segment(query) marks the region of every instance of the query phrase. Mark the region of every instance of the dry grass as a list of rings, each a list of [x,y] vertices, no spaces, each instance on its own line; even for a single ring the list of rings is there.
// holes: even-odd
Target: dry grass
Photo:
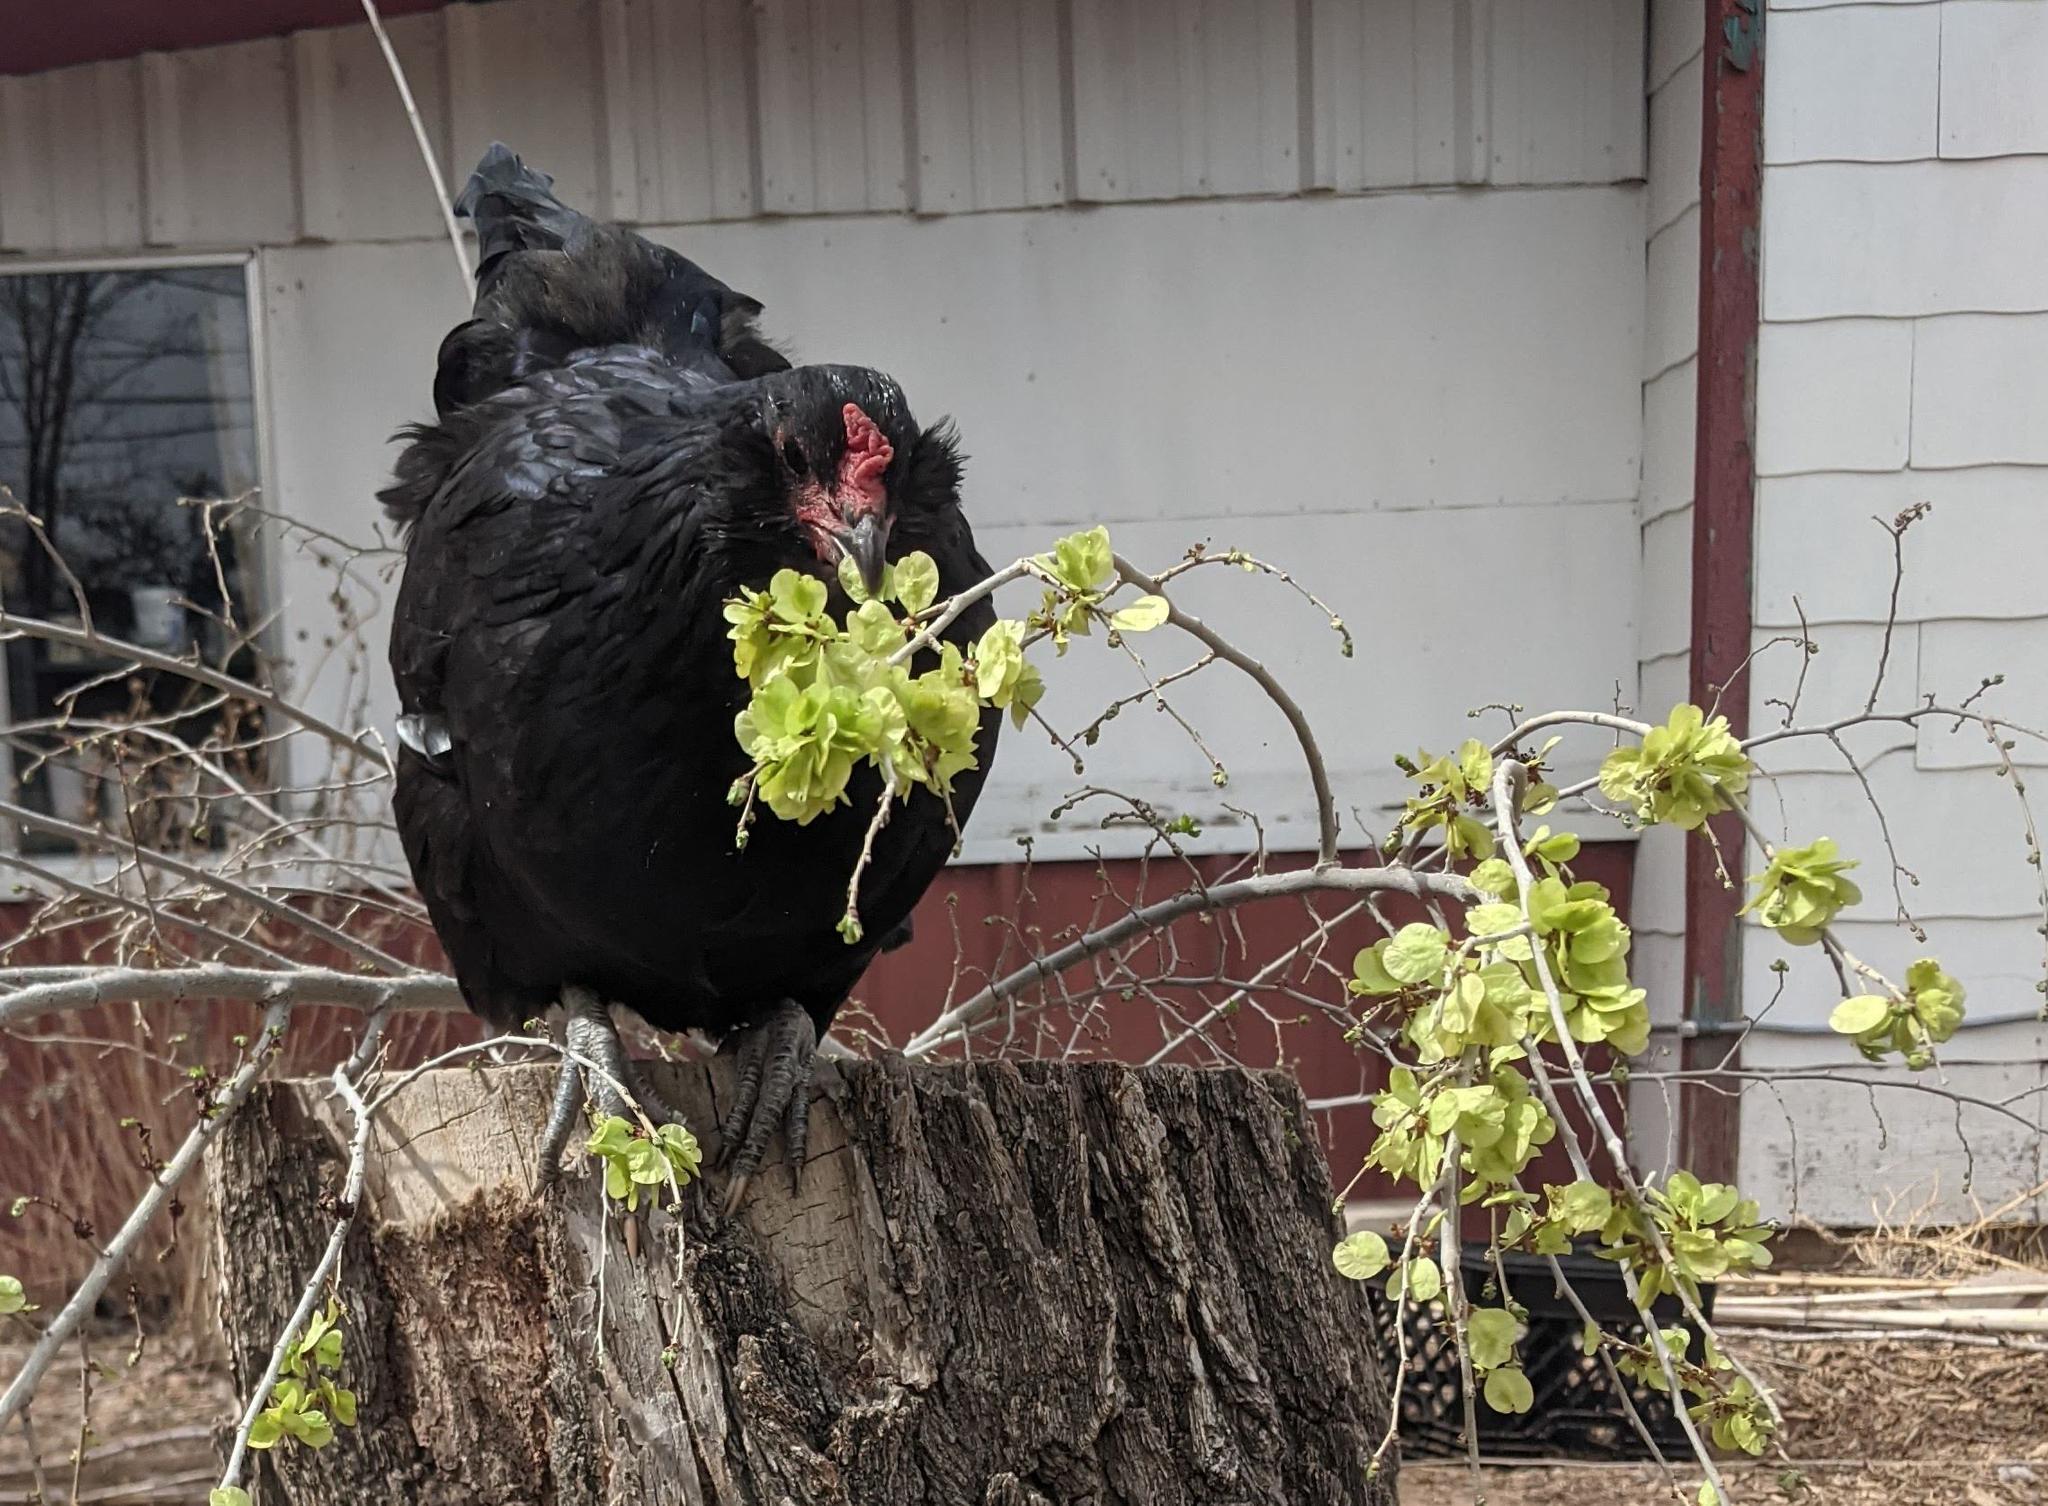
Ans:
[[[2016,1271],[2037,1274],[2048,1269],[2048,1230],[2038,1225],[2012,1222],[2016,1213],[2048,1191],[2047,1181],[1983,1210],[1970,1224],[1947,1226],[1934,1223],[1927,1215],[1934,1193],[1917,1205],[1898,1199],[1875,1211],[1875,1225],[1867,1230],[1838,1233],[1807,1224],[1799,1231],[1819,1250],[1834,1257],[1816,1263],[1908,1280],[1951,1280]]]
[[[59,1302],[141,1196],[155,1163],[169,1156],[194,1124],[205,1085],[232,1071],[242,1049],[237,1040],[256,1027],[259,1010],[206,1003],[173,1010],[106,1009],[65,1016],[0,1034],[0,1205],[0,1271],[20,1277],[38,1301]],[[202,1179],[192,1177],[120,1280],[108,1292],[106,1317],[141,1321],[152,1330],[179,1327],[183,1314],[204,1314],[208,1278],[203,1210],[193,1207]],[[350,1010],[320,1008],[300,1012],[287,1039],[280,1076],[324,1071],[349,1052],[362,1018]],[[417,1060],[477,1034],[468,1016],[421,1014],[395,1021],[387,1036],[394,1062]],[[6,1215],[21,1198],[31,1199],[18,1218]]]
[[[1785,1412],[1784,1458],[1722,1462],[1728,1484],[1741,1502],[1783,1506],[2031,1506],[2048,1498],[2048,1351],[1945,1336],[1829,1342],[1738,1332],[1727,1346],[1766,1377]],[[2040,1257],[2042,1230],[2002,1223],[2028,1194],[1964,1227],[1934,1227],[1908,1215],[1854,1235],[1808,1230],[1792,1243],[1802,1265],[1838,1274],[1920,1281],[2048,1271]],[[1584,1506],[1585,1502],[1652,1503],[1674,1499],[1657,1470],[1645,1466],[1490,1467],[1485,1473],[1488,1506]],[[1470,1506],[1474,1495],[1463,1463],[1413,1463],[1403,1472],[1403,1506]],[[1696,1486],[1696,1472],[1680,1472]]]
[[[1733,1465],[1728,1479],[1744,1503],[1794,1506],[2031,1506],[2048,1496],[2048,1355],[1963,1347],[1945,1341],[1831,1346],[1750,1340],[1739,1348],[1778,1385],[1788,1416],[1788,1449],[1794,1461]],[[168,1484],[202,1477],[212,1461],[210,1429],[234,1407],[228,1382],[189,1345],[152,1345],[135,1371],[124,1370],[126,1335],[103,1329],[94,1349],[118,1374],[97,1387],[94,1429],[101,1442],[89,1458],[83,1481],[107,1502],[185,1501],[195,1493]],[[1646,1506],[1670,1499],[1655,1471],[1639,1466],[1497,1467],[1487,1470],[1488,1506]],[[46,1474],[68,1480],[68,1457],[77,1427],[76,1387],[54,1374],[35,1412]],[[1462,1463],[1411,1464],[1403,1470],[1402,1506],[1471,1506],[1472,1492]],[[27,1455],[18,1432],[0,1439],[0,1506],[28,1498]],[[21,1350],[0,1344],[0,1374],[10,1371]]]
[[[1773,1382],[1786,1413],[1786,1460],[1724,1465],[1730,1487],[1743,1502],[1847,1506],[2031,1506],[2048,1496],[2048,1354],[1960,1346],[1944,1341],[1826,1345],[1750,1339],[1731,1346]],[[1487,1471],[1488,1506],[1585,1506],[1586,1502],[1650,1503],[1672,1499],[1655,1470],[1645,1466],[1498,1467]],[[1403,1469],[1403,1506],[1469,1506],[1473,1494],[1463,1465],[1432,1461]]]
[[[234,1411],[235,1402],[225,1373],[181,1344],[151,1345],[133,1366],[128,1365],[133,1337],[104,1326],[90,1337],[91,1357],[110,1368],[94,1381],[92,1408],[93,1442],[78,1473],[79,1499],[108,1506],[196,1502],[217,1476],[212,1443],[215,1428]],[[32,1410],[33,1431],[50,1506],[69,1500],[81,1410],[74,1362],[68,1362],[50,1375]],[[0,1440],[0,1506],[32,1501],[36,1478],[23,1432],[11,1428]],[[0,1375],[12,1374],[27,1350],[25,1342],[0,1342]]]

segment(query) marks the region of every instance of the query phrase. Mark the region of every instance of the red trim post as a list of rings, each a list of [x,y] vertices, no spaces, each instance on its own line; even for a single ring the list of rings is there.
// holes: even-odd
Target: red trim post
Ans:
[[[1750,650],[1753,606],[1755,373],[1760,306],[1760,230],[1765,0],[1708,0],[1703,76],[1697,417],[1692,552],[1690,695],[1703,707],[1717,701],[1738,736],[1748,732],[1748,685],[1735,682]],[[1740,889],[1724,883],[1709,845],[1688,843],[1686,867],[1685,1001],[1687,1018],[1709,1028],[1741,1017]],[[1739,1156],[1740,1101],[1721,1084],[1689,1086],[1683,1099],[1685,1163],[1704,1179],[1733,1181]],[[1683,1061],[1689,1070],[1713,1066],[1729,1050],[1727,1036],[1711,1033],[1686,1040]],[[1712,824],[1724,861],[1739,885],[1744,838],[1738,822],[1726,815]]]

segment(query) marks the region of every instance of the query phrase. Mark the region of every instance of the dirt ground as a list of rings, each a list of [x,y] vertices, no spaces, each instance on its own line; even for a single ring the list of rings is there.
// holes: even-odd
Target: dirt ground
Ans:
[[[1811,1343],[1751,1339],[1728,1345],[1769,1379],[1785,1412],[1785,1459],[1724,1463],[1729,1490],[1738,1502],[1834,1506],[2030,1506],[2048,1499],[2048,1353],[1966,1346],[1946,1341]],[[1673,1498],[1656,1469],[1608,1465],[1497,1467],[1485,1471],[1486,1506],[1646,1506]],[[1403,1469],[1402,1506],[1471,1506],[1474,1492],[1464,1463],[1412,1462]],[[1690,1506],[1698,1473],[1683,1470]]]
[[[1782,1464],[1730,1467],[1724,1476],[1732,1497],[1745,1506],[1779,1506],[1783,1503],[1822,1506],[2009,1506],[2038,1502],[2048,1485],[2048,1467],[2023,1463],[1963,1467],[1945,1462],[1928,1466],[1805,1465],[1789,1475]],[[1597,1466],[1573,1468],[1498,1468],[1485,1470],[1485,1506],[1633,1506],[1674,1500],[1655,1470]],[[1465,1468],[1433,1462],[1404,1470],[1400,1500],[1406,1506],[1469,1506],[1475,1500]],[[1692,1506],[1693,1490],[1689,1487],[1680,1499]]]
[[[194,1358],[191,1346],[156,1341],[145,1345],[139,1362],[129,1367],[136,1335],[111,1329],[92,1335],[92,1433],[75,1489],[73,1459],[79,1439],[81,1369],[75,1348],[59,1359],[40,1387],[29,1415],[48,1506],[71,1501],[86,1506],[192,1506],[218,1477],[212,1439],[217,1426],[233,1412],[235,1402],[225,1373]],[[0,1440],[0,1506],[36,1501],[36,1477],[23,1431],[12,1428]],[[12,1378],[28,1351],[26,1343],[0,1343],[0,1377]]]
[[[2029,1506],[2048,1499],[2048,1353],[1963,1346],[1948,1341],[1821,1344],[1750,1340],[1734,1347],[1775,1384],[1785,1410],[1789,1459],[1729,1465],[1728,1483],[1738,1502],[1792,1506]],[[124,1367],[132,1337],[110,1333],[96,1341],[95,1355],[116,1372],[95,1382],[94,1438],[75,1498],[84,1506],[191,1506],[211,1479],[213,1429],[235,1406],[226,1378],[171,1346],[151,1346],[135,1370]],[[1484,1473],[1487,1506],[1650,1506],[1672,1498],[1655,1471],[1631,1466],[1581,1465],[1562,1467],[1492,1467]],[[67,1357],[45,1385],[32,1415],[50,1504],[71,1500],[72,1458],[79,1418],[76,1362]],[[1473,1492],[1463,1463],[1417,1462],[1403,1468],[1402,1506],[1472,1506]],[[35,1486],[20,1432],[0,1438],[0,1506],[31,1502]],[[0,1345],[0,1377],[13,1374],[25,1350]]]

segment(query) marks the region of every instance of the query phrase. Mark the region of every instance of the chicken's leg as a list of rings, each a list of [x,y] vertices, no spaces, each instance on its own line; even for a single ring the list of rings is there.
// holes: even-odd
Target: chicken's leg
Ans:
[[[732,1177],[725,1204],[728,1215],[737,1208],[764,1157],[770,1139],[779,1122],[783,1126],[793,1189],[799,1184],[807,1139],[810,1076],[817,1047],[817,1030],[807,1011],[786,998],[761,1020],[736,1032],[720,1049],[737,1054],[738,1070],[735,1101],[720,1130],[719,1165],[728,1165]]]
[[[574,1058],[586,1059],[601,1069],[589,1086],[589,1093],[602,1113],[631,1117],[632,1109],[614,1082],[644,1100],[648,1096],[622,1044],[607,1007],[594,990],[570,984],[562,989],[561,1000],[565,1011],[564,1040],[567,1054],[562,1061],[551,1111],[544,1130],[539,1153],[539,1181],[543,1190],[552,1185],[561,1173],[561,1157],[575,1129],[577,1117],[587,1095],[582,1070]]]

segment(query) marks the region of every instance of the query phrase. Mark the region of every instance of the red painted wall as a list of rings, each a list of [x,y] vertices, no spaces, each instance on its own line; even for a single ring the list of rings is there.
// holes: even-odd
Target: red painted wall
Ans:
[[[937,1016],[950,993],[962,999],[1024,959],[1017,937],[1039,938],[1038,949],[1064,941],[1093,914],[1115,915],[1117,905],[1102,906],[1103,878],[1087,863],[1043,865],[1029,875],[1014,866],[953,869],[928,893],[917,914],[914,944],[877,960],[855,996],[899,1042]],[[1267,1005],[1290,1022],[1280,1026],[1248,1009],[1216,1029],[1218,1042],[1247,1065],[1287,1065],[1311,1100],[1375,1091],[1385,1084],[1385,1064],[1368,1050],[1346,1042],[1342,1026],[1302,1002],[1278,998]],[[1206,976],[1218,970],[1242,979],[1300,939],[1310,927],[1299,901],[1278,901],[1242,908],[1229,921],[1191,918],[1174,927],[1172,970],[1179,976]],[[1134,1061],[1147,1060],[1168,1039],[1158,1007],[1112,995],[1079,1040],[1086,1055]],[[1368,1106],[1332,1110],[1322,1120],[1324,1146],[1340,1189],[1358,1171],[1374,1133]],[[1573,866],[1578,876],[1604,883],[1626,921],[1634,847],[1630,843],[1589,843]],[[1185,869],[1156,863],[1146,883],[1136,862],[1106,864],[1109,887],[1124,900],[1158,900],[1186,887]],[[1334,931],[1323,958],[1347,978],[1353,954],[1380,934],[1364,917]],[[1325,1001],[1342,999],[1340,984],[1328,974],[1296,969],[1305,991]],[[1538,1162],[1537,1177],[1570,1181],[1566,1158],[1554,1144]],[[1352,1195],[1366,1199],[1393,1195],[1391,1183],[1375,1174],[1358,1180]],[[1394,924],[1424,918],[1419,906],[1398,902],[1381,907]],[[1166,989],[1160,995],[1192,1013],[1200,1009],[1196,989]],[[1042,1043],[1049,1052],[1064,1046],[1072,1031],[1073,1012],[1059,1011],[1063,1026]],[[1216,1056],[1192,1045],[1171,1059],[1210,1063]],[[1319,906],[1326,916],[1343,908],[1342,896],[1329,896]],[[1157,950],[1138,965],[1156,972],[1167,959]],[[1218,875],[1228,862],[1206,858],[1204,875]],[[1017,1040],[1028,1050],[1036,1045],[1021,1021]],[[1068,986],[1083,987],[1087,974],[1077,968]],[[1305,858],[1286,858],[1275,867],[1299,866]],[[841,1034],[857,1023],[842,1014]],[[1229,990],[1202,989],[1213,1000]]]
[[[104,1228],[123,1215],[143,1186],[145,1146],[119,1119],[137,1115],[149,1128],[160,1156],[188,1131],[198,1090],[183,1069],[196,1062],[227,1071],[238,1055],[234,1037],[255,1027],[257,1011],[247,1006],[197,1004],[136,1012],[122,1006],[35,1023],[0,1039],[0,1201],[62,1187],[90,1200],[66,1211]],[[961,868],[949,871],[922,902],[912,945],[877,960],[834,1030],[845,1039],[864,1029],[899,1044],[986,980],[1129,903],[1162,899],[1187,887],[1185,868],[1118,861],[1099,871],[1087,863]],[[1374,1091],[1384,1084],[1384,1063],[1345,1040],[1342,1024],[1303,1001],[1279,998],[1269,1005],[1282,1024],[1249,1009],[1217,1027],[1214,1038],[1242,1062],[1290,1067],[1311,1099]],[[1298,899],[1245,907],[1228,918],[1186,918],[1132,964],[1146,973],[1243,978],[1305,935],[1309,923]],[[1010,1050],[1138,1061],[1151,1057],[1173,1029],[1157,1005],[1111,994],[1084,1020],[1068,1009],[1020,1020]],[[294,1020],[281,1068],[285,1074],[325,1073],[349,1047],[360,1018],[350,1010],[306,1009]],[[396,1062],[415,1062],[478,1035],[476,1022],[461,1014],[430,1014],[395,1021],[387,1039]],[[1373,1134],[1369,1109],[1358,1105],[1322,1115],[1318,1129],[1340,1189],[1357,1173]],[[1353,953],[1378,933],[1355,922],[1334,932],[1323,956],[1337,974],[1296,971],[1312,998],[1340,1004]],[[1575,871],[1609,886],[1625,915],[1633,847],[1598,843],[1584,849]],[[92,939],[72,930],[18,949],[8,959],[17,965],[78,960]],[[378,945],[435,966],[439,959],[431,936],[416,927],[408,935],[376,934]],[[1535,1168],[1535,1179],[1570,1180],[1563,1155],[1553,1145]],[[1191,1012],[1200,1007],[1195,987],[1167,987],[1158,996]],[[1359,1178],[1353,1197],[1387,1197],[1395,1191],[1383,1177]],[[0,935],[18,932],[30,911],[0,904]],[[117,1049],[25,1039],[41,1034],[123,1042]],[[1384,910],[1396,924],[1421,917],[1413,905],[1388,904]],[[1193,1045],[1172,1059],[1194,1063],[1215,1061],[1215,1054]],[[1210,880],[1232,864],[1204,858],[1199,867]],[[1090,977],[1078,968],[1065,981],[1078,990]],[[1343,907],[1335,895],[1322,904],[1327,915]],[[340,905],[322,918],[342,923]]]

